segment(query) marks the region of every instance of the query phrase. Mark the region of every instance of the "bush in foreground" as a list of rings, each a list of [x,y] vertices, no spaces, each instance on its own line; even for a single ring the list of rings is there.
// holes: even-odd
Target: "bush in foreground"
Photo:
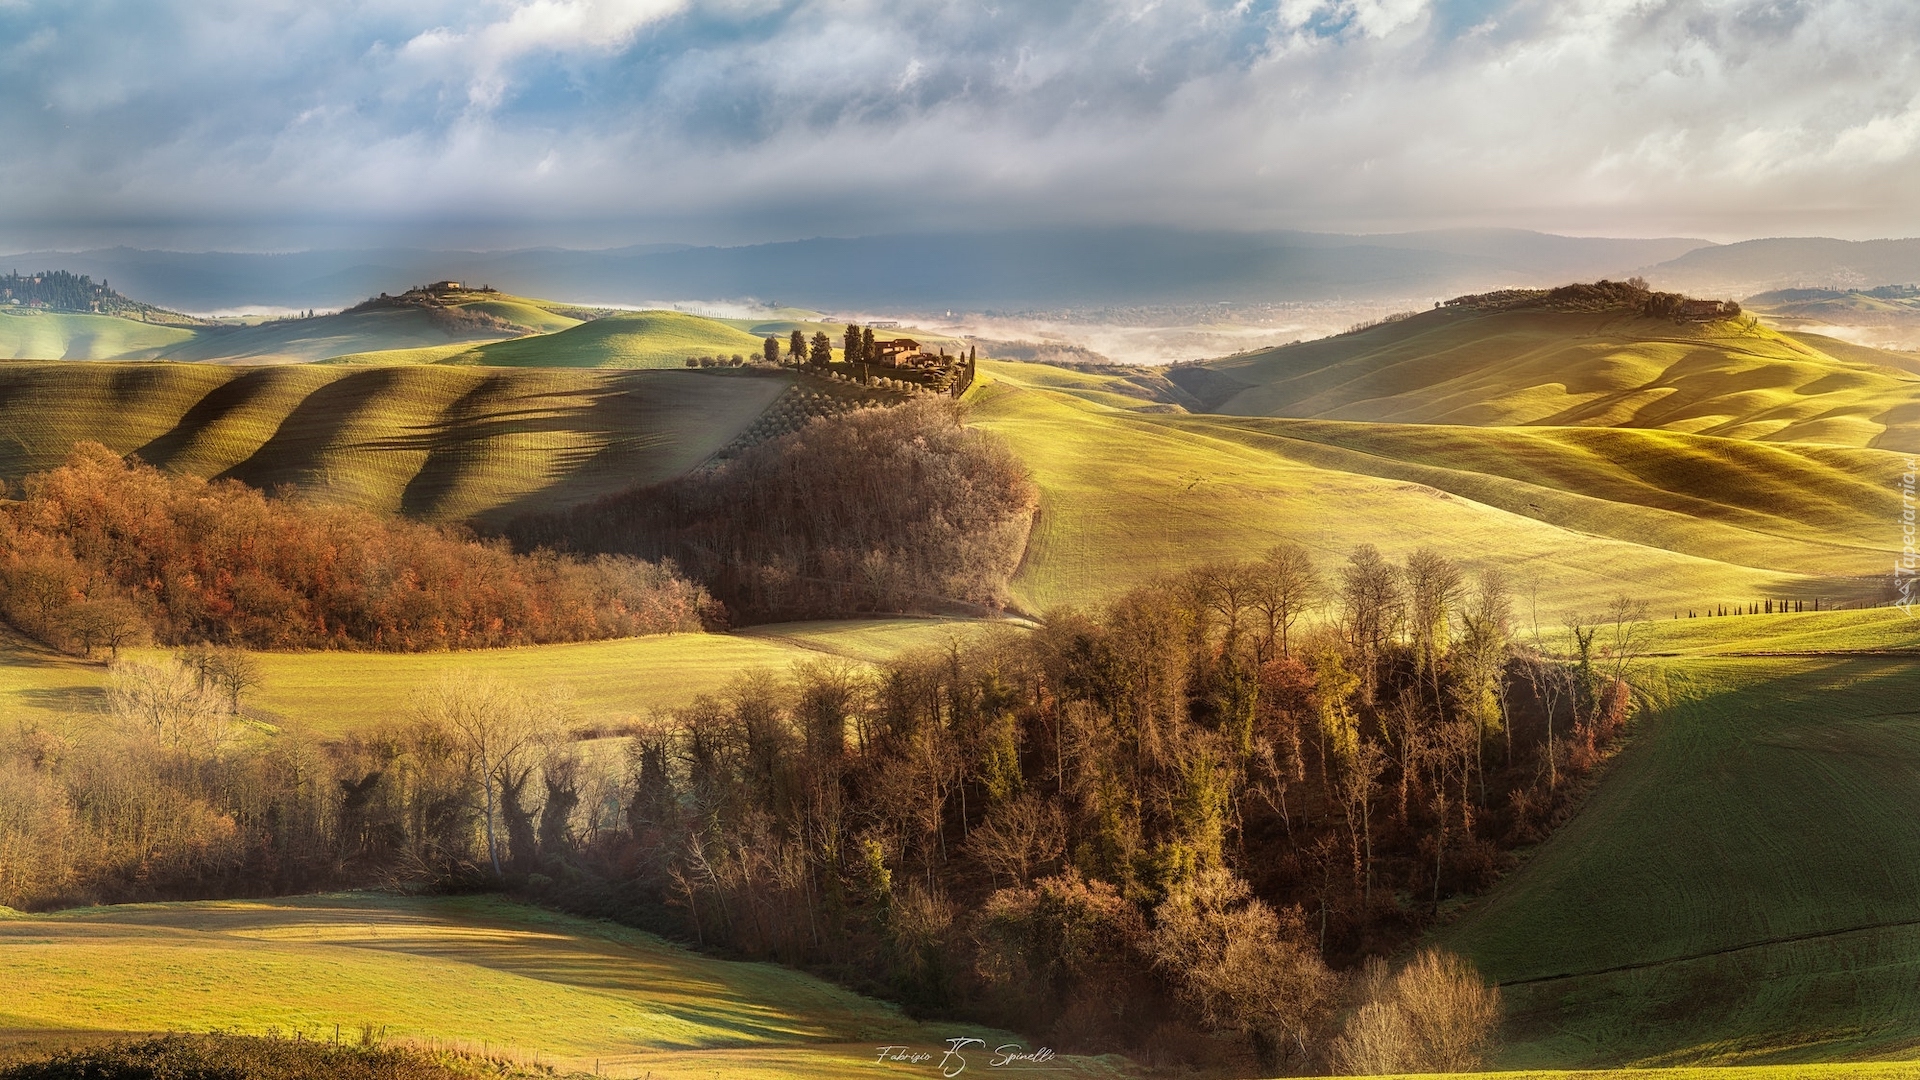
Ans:
[[[467,1080],[480,1076],[551,1076],[551,1070],[537,1070],[490,1061],[376,1045],[346,1045],[279,1038],[219,1034],[173,1035],[58,1053],[46,1059],[0,1067],[0,1080]]]

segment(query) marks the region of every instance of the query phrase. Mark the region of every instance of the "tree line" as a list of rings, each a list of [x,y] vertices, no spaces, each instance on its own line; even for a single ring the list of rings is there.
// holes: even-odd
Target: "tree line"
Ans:
[[[1486,1055],[1498,1021],[1498,995],[1458,958],[1430,952],[1387,966],[1451,899],[1484,889],[1519,846],[1539,841],[1563,817],[1628,720],[1637,610],[1624,599],[1605,617],[1527,633],[1498,571],[1472,575],[1428,548],[1395,563],[1365,545],[1331,568],[1286,545],[1253,560],[1210,565],[1139,589],[1097,612],[1053,611],[1038,629],[991,631],[870,668],[834,659],[740,678],[726,691],[635,727],[623,757],[583,754],[561,699],[478,680],[421,687],[397,724],[327,744],[287,731],[268,739],[233,716],[227,676],[203,661],[115,666],[110,718],[90,733],[22,727],[0,762],[0,903],[23,907],[148,898],[258,894],[373,882],[447,888],[502,884],[559,905],[677,934],[705,948],[808,967],[926,1013],[1008,1024],[1067,1049],[1126,1049],[1147,1059],[1255,1071],[1467,1069]]]
[[[994,436],[964,427],[960,410],[948,401],[924,400],[813,419],[802,430],[753,446],[718,467],[608,498],[567,512],[522,518],[506,531],[522,550],[542,548],[669,559],[704,584],[738,622],[758,622],[871,612],[1000,609],[1008,602],[1008,582],[1024,549],[1038,495],[1019,460]]]
[[[540,551],[515,555],[503,541],[482,541],[465,532],[290,498],[270,498],[246,485],[172,475],[121,457],[96,443],[81,443],[61,467],[26,478],[21,499],[0,503],[0,611],[13,626],[48,645],[84,654],[146,640],[181,645],[208,642],[257,648],[348,648],[405,651],[577,641],[700,628],[716,611],[709,596],[667,563],[604,555],[581,558]]]

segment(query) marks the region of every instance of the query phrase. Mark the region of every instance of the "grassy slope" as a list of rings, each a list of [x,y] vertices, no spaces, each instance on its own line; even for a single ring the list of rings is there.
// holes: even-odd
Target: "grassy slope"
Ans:
[[[1831,1060],[1920,1054],[1920,821],[1911,810],[1920,800],[1920,673],[1909,660],[1885,657],[1671,661],[1664,677],[1673,705],[1647,718],[1579,815],[1540,848],[1520,870],[1438,937],[1504,984],[1509,1010],[1507,1064],[1513,1067]],[[1774,641],[1826,619],[1827,645],[1884,640],[1886,612],[1840,616],[1719,619],[1720,647]],[[1918,644],[1913,629],[1900,627],[1906,645]]]
[[[1920,380],[1905,370],[1834,356],[1772,329],[1742,321],[1690,327],[1636,317],[1540,312],[1477,313],[1432,312],[1365,331],[1218,361],[1174,375],[1216,412],[1246,415],[1442,424],[1639,427],[1747,439],[1803,442],[1909,451],[1920,450]]]
[[[602,642],[451,653],[259,653],[265,683],[247,696],[248,712],[256,718],[329,736],[406,718],[412,693],[451,675],[484,673],[541,692],[563,694],[580,726],[606,730],[687,703],[702,694],[719,693],[737,676],[757,669],[783,673],[795,665],[837,656],[863,663],[878,662],[908,648],[945,645],[953,633],[969,633],[979,624],[936,619],[876,619],[768,625],[740,635],[666,635]],[[49,725],[95,722],[105,711],[107,677],[104,664],[58,655],[9,635],[0,639],[0,716]],[[160,650],[133,650],[134,657],[152,659]]]
[[[554,334],[484,345],[439,361],[443,363],[515,367],[522,366],[644,368],[683,367],[687,356],[740,354],[751,357],[761,352],[763,338],[717,320],[679,312],[647,311],[608,316]]]
[[[413,309],[390,309],[320,316],[309,319],[280,320],[247,327],[202,329],[193,339],[167,351],[163,358],[185,362],[214,362],[244,364],[300,363],[373,350],[431,347],[452,343],[496,340],[504,335],[497,330],[450,333],[434,323],[424,311]]]
[[[111,316],[44,312],[0,311],[0,359],[30,358],[88,360],[115,358],[146,359],[194,339],[196,331],[187,328],[152,325]]]
[[[10,480],[58,464],[76,440],[92,438],[166,468],[198,475],[234,477],[261,487],[295,483],[319,497],[438,520],[503,518],[524,510],[569,504],[681,473],[716,451],[752,422],[790,382],[785,375],[544,370],[510,371],[465,368],[293,366],[245,369],[179,364],[18,364],[0,365],[0,476]]]
[[[846,1076],[871,1074],[873,1047],[887,1043],[933,1046],[950,1032],[909,1021],[893,1008],[778,966],[721,961],[695,954],[639,932],[544,912],[491,898],[419,899],[347,894],[273,901],[138,905],[0,921],[9,993],[0,1006],[0,1029],[268,1031],[331,1038],[336,1024],[349,1039],[366,1023],[394,1038],[531,1060],[613,1076]],[[995,1043],[1015,1036],[980,1030]]]
[[[1040,515],[1014,586],[1029,610],[1105,599],[1158,575],[1208,559],[1250,556],[1283,539],[1304,543],[1329,567],[1360,542],[1373,542],[1392,555],[1430,542],[1476,565],[1502,565],[1523,591],[1537,578],[1544,612],[1555,621],[1564,609],[1594,610],[1624,588],[1661,608],[1780,595],[1836,595],[1849,583],[1808,584],[1803,574],[1844,575],[1879,569],[1893,533],[1875,530],[1892,455],[1776,447],[1780,458],[1755,461],[1725,450],[1729,440],[1682,440],[1689,467],[1663,472],[1667,443],[1628,446],[1632,433],[1551,432],[1402,429],[1323,424],[1288,427],[1273,421],[1168,413],[1095,377],[1038,365],[983,363],[987,378],[971,396],[974,423],[1005,436],[1030,466],[1042,491]],[[1833,512],[1804,523],[1783,507],[1824,506]],[[1733,498],[1756,487],[1766,495],[1757,509]]]

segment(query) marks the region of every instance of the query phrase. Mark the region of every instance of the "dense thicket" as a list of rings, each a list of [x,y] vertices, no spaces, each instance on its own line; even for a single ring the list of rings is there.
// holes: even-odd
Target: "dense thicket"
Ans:
[[[22,500],[0,504],[0,610],[13,625],[50,645],[87,652],[148,636],[173,645],[207,641],[263,648],[352,648],[419,650],[575,641],[698,628],[709,598],[667,565],[621,557],[571,558],[544,552],[515,556],[503,542],[480,542],[463,532],[291,499],[269,498],[236,482],[210,483],[123,460],[98,444],[83,443],[59,469],[27,478]]]
[[[1007,584],[1024,548],[1038,494],[1012,452],[989,434],[963,427],[959,410],[949,402],[922,399],[890,408],[872,408],[812,421],[806,428],[749,449],[720,467],[624,494],[560,515],[522,519],[508,531],[517,543],[672,559],[713,592],[739,619],[763,621],[874,611],[944,610],[959,606],[999,608],[1007,604]]]

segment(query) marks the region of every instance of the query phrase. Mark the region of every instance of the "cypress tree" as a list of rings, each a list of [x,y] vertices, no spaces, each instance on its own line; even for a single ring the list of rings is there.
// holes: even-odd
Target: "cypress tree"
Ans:
[[[763,356],[767,363],[777,365],[780,357],[780,347],[778,337],[770,334],[763,343]]]
[[[803,331],[795,328],[791,333],[789,341],[789,357],[796,364],[803,362],[807,356],[807,342]]]
[[[863,346],[864,341],[861,328],[857,324],[849,323],[846,328],[844,335],[843,360],[849,364],[859,364],[865,361]]]
[[[823,331],[815,333],[812,340],[811,362],[815,367],[826,368],[831,364],[831,340]]]

